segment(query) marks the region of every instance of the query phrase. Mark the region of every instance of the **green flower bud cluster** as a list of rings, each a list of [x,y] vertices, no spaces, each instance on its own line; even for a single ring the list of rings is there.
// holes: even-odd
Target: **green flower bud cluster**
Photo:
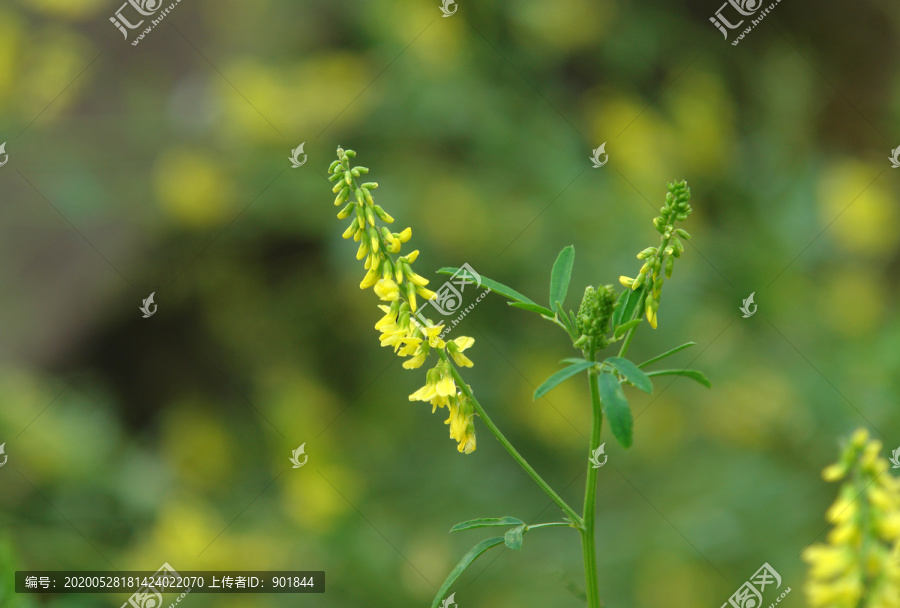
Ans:
[[[610,330],[610,321],[616,301],[616,295],[612,285],[603,285],[596,288],[590,286],[586,287],[583,298],[576,316],[576,329],[581,335],[575,345],[580,346],[586,345],[589,341],[593,341],[593,346],[599,351],[610,344],[607,335]]]
[[[645,261],[637,277],[633,278],[625,276],[620,277],[620,282],[625,286],[635,290],[646,287],[647,295],[644,306],[647,318],[653,328],[657,328],[657,313],[664,279],[671,277],[674,265],[674,259],[681,257],[684,247],[681,239],[688,240],[692,237],[687,231],[675,227],[676,221],[685,221],[692,211],[689,203],[691,194],[686,182],[682,181],[669,183],[665,204],[660,211],[660,215],[653,220],[653,224],[662,237],[659,247],[649,247],[638,253],[637,258]]]

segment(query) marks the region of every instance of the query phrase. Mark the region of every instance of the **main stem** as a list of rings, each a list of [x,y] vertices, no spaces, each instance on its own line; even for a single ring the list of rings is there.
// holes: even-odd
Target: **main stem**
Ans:
[[[584,506],[582,518],[583,524],[581,529],[587,600],[589,608],[600,608],[599,587],[597,575],[595,539],[597,472],[589,461],[588,466]],[[597,381],[598,370],[594,367],[588,372],[592,407],[592,428],[590,444],[591,454],[600,446],[603,414]],[[637,327],[637,325],[628,331],[619,353],[620,358],[627,352]],[[643,312],[643,307],[646,295],[646,286],[642,291],[638,304],[629,321],[640,317]],[[589,355],[589,360],[596,361],[596,353],[592,351]]]
[[[450,362],[445,353],[441,352],[441,357],[446,360],[456,383],[470,401],[485,425],[498,441],[509,453],[513,458],[549,497],[560,506],[560,507],[581,531],[583,524],[582,518],[552,489],[511,444],[489,417],[483,407],[474,396],[454,365]]]
[[[597,475],[598,471],[588,462],[587,477],[583,513],[582,544],[586,586],[586,592],[589,608],[597,608],[601,606],[599,596],[599,586],[597,576],[595,537]],[[602,414],[596,369],[592,368],[589,372],[589,378],[592,408],[592,428],[590,446],[591,453],[599,447],[602,427]]]

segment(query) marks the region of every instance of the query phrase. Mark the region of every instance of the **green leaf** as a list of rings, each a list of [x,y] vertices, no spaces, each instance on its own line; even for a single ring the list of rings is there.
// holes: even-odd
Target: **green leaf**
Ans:
[[[587,359],[576,357],[572,357],[574,358],[569,358],[561,360],[562,363],[580,363],[588,360],[585,360]]]
[[[656,376],[670,375],[683,376],[694,380],[710,389],[711,387],[711,383],[707,377],[702,372],[695,370],[676,370],[663,370],[648,372],[647,376],[651,377]]]
[[[604,411],[609,420],[612,431],[617,440],[623,447],[627,448],[631,446],[633,439],[633,420],[629,404],[617,378],[613,374],[600,373],[597,378],[597,382]]]
[[[552,318],[554,314],[552,310],[534,303],[511,301],[508,305],[525,310],[537,313]]]
[[[507,531],[504,537],[504,542],[509,549],[520,550],[523,543],[523,537],[525,530],[525,526],[524,524]]]
[[[495,292],[513,301],[531,304],[537,304],[522,294],[507,286],[481,275],[481,285],[490,288],[492,292]],[[460,269],[453,267],[444,267],[436,271],[441,274],[452,275]]]
[[[564,248],[560,253],[553,266],[551,275],[550,288],[550,300],[551,308],[557,311],[561,311],[561,307],[556,303],[563,303],[566,297],[573,267],[575,254],[574,247],[570,245]]]
[[[564,311],[560,302],[556,302],[556,309],[558,312],[558,316],[560,320],[566,329],[569,334],[573,337],[577,335],[576,326],[573,317],[571,317]]]
[[[662,354],[648,360],[638,365],[638,367],[644,367],[651,364],[659,361],[665,358],[675,354],[679,352],[696,344],[695,342],[688,342]]]
[[[487,550],[495,546],[504,542],[504,537],[495,537],[481,542],[470,550],[461,560],[445,580],[438,591],[433,601],[431,608],[438,608],[446,593],[464,571],[483,553]]]
[[[626,380],[637,388],[649,394],[652,393],[653,387],[652,382],[646,373],[639,369],[637,365],[627,359],[619,357],[608,357],[605,361],[615,368],[621,374],[626,378]]]
[[[470,529],[494,526],[500,526],[521,525],[525,523],[517,518],[507,516],[499,518],[482,518],[470,520],[457,524],[451,528],[450,533]]]
[[[617,339],[624,335],[627,331],[641,323],[643,319],[642,317],[639,317],[616,327],[614,335],[614,338]]]
[[[535,391],[534,396],[534,400],[538,399],[562,382],[575,375],[595,365],[595,363],[590,361],[581,361],[583,362],[573,364],[557,372],[551,376],[539,387]]]
[[[632,290],[626,288],[619,296],[614,306],[613,314],[611,320],[614,328],[619,326],[623,317],[623,312],[626,305],[627,299]]]
[[[636,291],[626,287],[626,293],[627,295],[623,303],[624,304],[620,320],[626,322],[630,321],[635,315],[636,310],[642,299],[644,292],[642,288]],[[641,318],[641,313],[639,310],[638,313],[637,318]]]

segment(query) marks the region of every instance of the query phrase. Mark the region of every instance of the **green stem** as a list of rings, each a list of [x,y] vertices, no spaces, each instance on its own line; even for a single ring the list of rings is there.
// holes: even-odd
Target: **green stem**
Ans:
[[[589,462],[588,467],[583,516],[582,540],[583,558],[585,571],[586,591],[589,608],[599,608],[600,604],[596,562],[595,533],[596,507],[595,507],[598,471]],[[602,427],[602,412],[599,391],[597,383],[597,370],[593,367],[589,372],[590,389],[593,415],[590,449],[591,453],[599,447]]]
[[[455,366],[449,359],[444,351],[440,351],[440,356],[447,362],[456,383],[472,404],[485,425],[498,441],[509,453],[513,458],[537,484],[566,514],[580,529],[583,525],[582,519],[543,479],[528,463],[506,438],[489,417],[483,407],[473,395],[468,385],[462,378]]]
[[[626,322],[639,318],[644,312],[644,308],[647,292],[646,286],[643,286],[641,295],[637,306],[632,314],[631,319],[627,319]],[[629,347],[635,333],[640,324],[638,324],[630,329],[626,335],[618,355],[620,357],[624,357]]]

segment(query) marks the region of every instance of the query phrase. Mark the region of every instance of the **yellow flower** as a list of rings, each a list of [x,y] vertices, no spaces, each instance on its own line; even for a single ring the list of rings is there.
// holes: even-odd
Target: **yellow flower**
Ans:
[[[473,367],[473,362],[461,353],[474,344],[474,339],[470,337],[462,336],[451,341],[448,345],[448,350],[451,356],[458,365],[465,367]]]
[[[449,408],[449,416],[445,423],[450,425],[450,437],[458,442],[458,451],[468,454],[476,449],[476,437],[474,427],[474,409],[469,401],[464,395],[460,395],[459,398],[450,403]]]
[[[391,278],[384,278],[377,281],[374,285],[375,292],[382,301],[393,301],[399,299],[399,287]]]

